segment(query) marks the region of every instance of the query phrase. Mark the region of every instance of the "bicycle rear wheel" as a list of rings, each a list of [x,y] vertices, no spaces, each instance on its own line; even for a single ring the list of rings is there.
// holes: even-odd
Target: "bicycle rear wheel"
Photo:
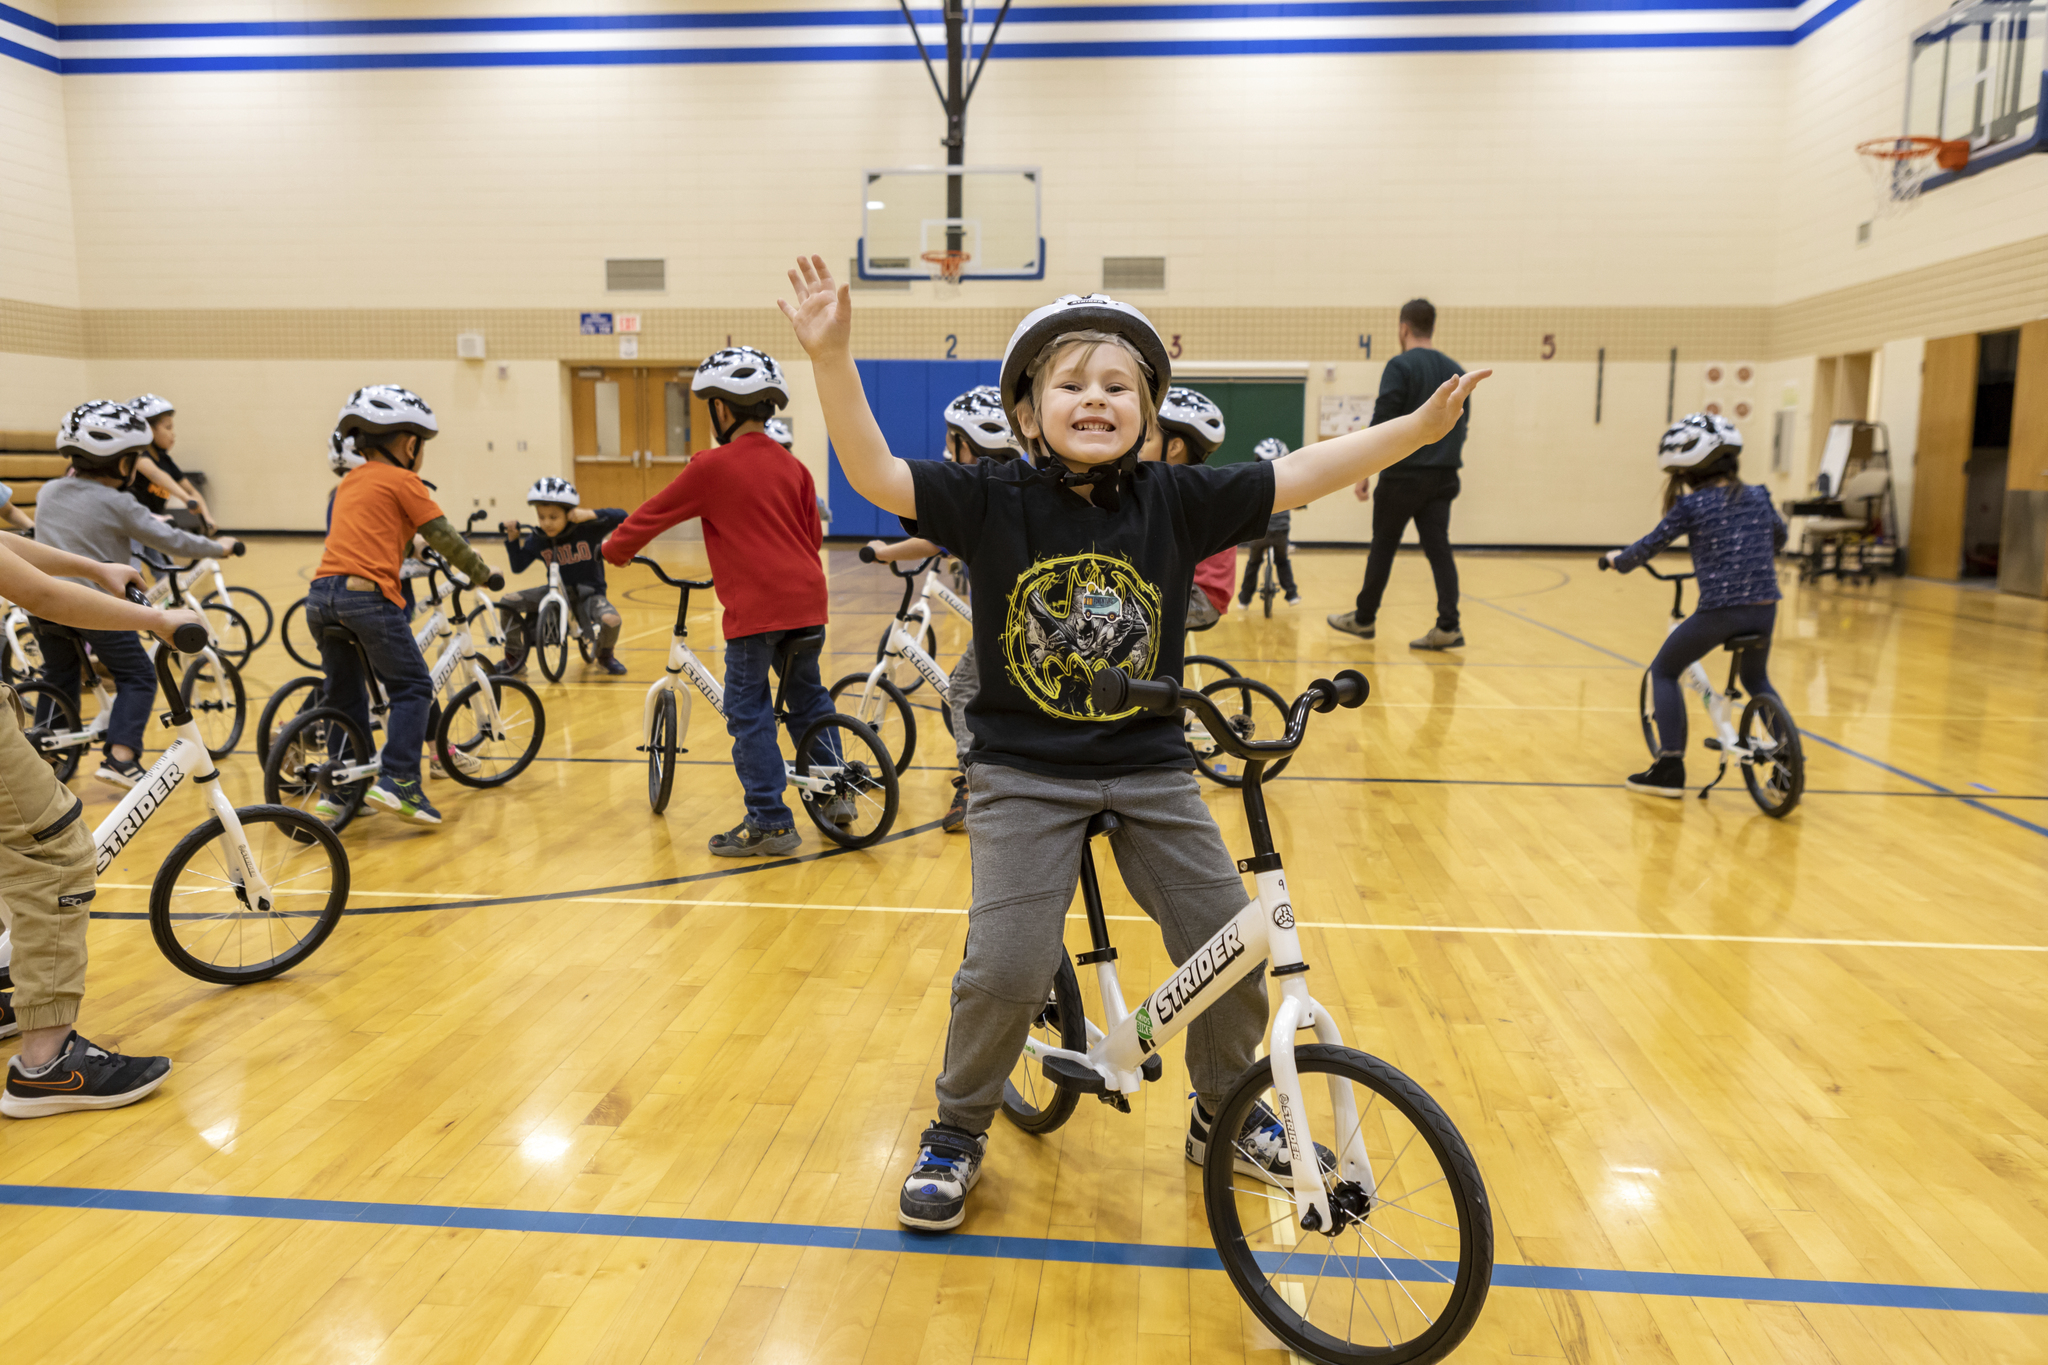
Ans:
[[[1751,796],[1765,815],[1779,819],[1790,813],[1802,798],[1804,781],[1803,754],[1798,729],[1786,706],[1775,696],[1753,695],[1746,706],[1739,722],[1739,739],[1743,749],[1742,773]]]
[[[238,610],[224,604],[208,603],[200,608],[215,642],[214,649],[221,658],[238,668],[245,667],[254,649],[254,637],[247,620]]]
[[[544,600],[536,616],[534,647],[543,673],[550,682],[560,682],[566,672],[568,631],[564,612],[558,603]]]
[[[216,657],[201,655],[186,668],[180,686],[180,695],[195,718],[210,755],[217,760],[231,753],[243,733],[246,716],[246,696],[238,668],[223,655]]]
[[[1182,686],[1187,689],[1199,691],[1208,683],[1215,679],[1241,676],[1238,669],[1220,657],[1198,654],[1184,656]]]
[[[294,718],[277,734],[262,774],[265,803],[287,806],[307,813],[337,832],[346,827],[358,812],[375,773],[351,775],[352,770],[366,766],[376,754],[368,735],[345,713],[332,707],[317,707]]]
[[[1204,1162],[1203,1185],[1211,1232],[1227,1274],[1254,1314],[1295,1352],[1326,1365],[1435,1361],[1450,1353],[1469,1332],[1487,1299],[1493,1264],[1493,1230],[1486,1192],[1467,1145],[1437,1104],[1409,1078],[1378,1058],[1341,1046],[1309,1045],[1296,1048],[1307,1134],[1339,1155],[1330,1202],[1337,1226],[1327,1232],[1301,1229],[1291,1193],[1254,1162],[1257,1148],[1281,1138],[1270,1058],[1257,1061],[1223,1103]],[[1339,1131],[1339,1099],[1347,1099],[1355,1120]],[[1363,1146],[1363,1165],[1344,1159],[1354,1139]]]
[[[678,751],[677,728],[677,711],[674,694],[664,689],[657,697],[647,740],[648,794],[652,812],[662,814],[670,800]]]
[[[867,689],[868,674],[859,673],[843,676],[828,689],[836,711],[856,717],[873,731],[891,757],[894,771],[900,776],[909,766],[917,745],[917,729],[913,709],[902,691],[885,676],[878,678],[874,689]]]
[[[812,722],[798,742],[791,775],[806,782],[797,789],[803,808],[823,834],[846,848],[864,848],[884,837],[892,827],[899,799],[898,780],[885,748],[870,728],[853,717],[836,713]],[[821,790],[810,790],[810,782],[818,784]]]
[[[153,936],[166,957],[185,974],[218,984],[245,984],[269,979],[302,962],[327,939],[345,911],[350,887],[350,862],[333,830],[312,815],[283,805],[239,807],[235,813],[244,844],[259,875],[271,887],[272,900],[252,904],[242,879],[242,863],[218,815],[189,832],[171,851],[153,882],[148,910]]]
[[[1066,1122],[1077,1105],[1078,1093],[1058,1086],[1044,1073],[1042,1062],[1022,1053],[1003,1087],[1002,1114],[1015,1126],[1027,1132],[1040,1135],[1054,1131]],[[1071,958],[1063,951],[1045,1003],[1032,1021],[1030,1036],[1041,1044],[1085,1053],[1088,1045],[1083,1000]]]
[[[25,736],[50,765],[59,783],[67,783],[75,774],[82,756],[89,744],[75,744],[59,749],[46,747],[47,738],[55,734],[76,734],[83,729],[77,706],[53,685],[38,682],[15,684],[15,691],[32,720]]]
[[[302,675],[285,683],[272,694],[259,716],[255,745],[259,765],[267,763],[271,747],[279,726],[278,717],[287,719],[323,704],[325,680],[321,676]]]
[[[275,623],[274,612],[266,598],[255,590],[237,585],[229,585],[225,599],[218,592],[209,595],[202,606],[209,609],[215,606],[229,607],[239,611],[248,623],[252,633],[252,649],[261,648],[271,636]]]
[[[311,632],[305,621],[306,598],[302,597],[286,608],[280,628],[280,638],[286,652],[303,667],[320,671],[323,667],[316,641],[310,638]]]
[[[1235,676],[1215,679],[1201,689],[1203,694],[1212,698],[1234,734],[1241,740],[1267,740],[1285,737],[1289,705],[1271,686],[1252,678]],[[1237,761],[1224,751],[1202,722],[1190,715],[1187,720],[1188,736],[1198,770],[1206,777],[1228,787],[1242,787],[1245,773]],[[1268,779],[1278,777],[1291,761],[1291,754],[1267,765],[1264,776]]]

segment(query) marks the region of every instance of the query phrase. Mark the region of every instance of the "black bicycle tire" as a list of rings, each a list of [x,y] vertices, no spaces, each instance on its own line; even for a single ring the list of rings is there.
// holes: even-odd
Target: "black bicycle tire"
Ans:
[[[215,659],[230,687],[234,703],[233,725],[223,746],[217,750],[209,744],[208,753],[217,761],[232,753],[241,738],[246,725],[246,694],[239,667],[231,662],[224,653],[215,650]],[[203,654],[187,665],[180,679],[180,695],[188,709],[192,703],[192,694],[201,669],[208,667],[209,661]]]
[[[324,698],[325,676],[308,674],[289,679],[271,694],[259,716],[257,731],[255,738],[255,750],[259,767],[267,762],[276,728],[276,719],[287,698],[295,693],[307,690],[309,684],[317,699],[309,705],[302,703],[295,714],[318,707]]]
[[[1025,1132],[1041,1136],[1056,1130],[1070,1118],[1080,1098],[1076,1092],[1058,1085],[1048,1076],[1043,1078],[1052,1095],[1049,1103],[1042,1107],[1033,1106],[1010,1078],[1005,1077],[1001,1113],[1012,1125]],[[1048,994],[1047,1007],[1056,1010],[1061,1048],[1084,1053],[1088,1048],[1084,1005],[1077,976],[1069,955],[1063,951]],[[1044,1018],[1044,1009],[1033,1023]]]
[[[647,738],[648,792],[652,812],[658,815],[664,812],[671,797],[678,751],[677,710],[673,692],[665,688],[656,697],[654,713]]]
[[[479,789],[486,789],[504,785],[525,771],[537,754],[546,732],[546,719],[544,707],[538,695],[529,685],[515,678],[494,676],[488,680],[496,694],[514,690],[524,696],[532,706],[535,719],[534,734],[525,751],[505,772],[485,778],[463,773],[454,762],[445,762],[443,766],[449,778],[463,785]],[[444,753],[449,743],[449,730],[482,684],[473,681],[456,693],[442,709],[434,728],[434,753]]]
[[[841,829],[827,820],[810,793],[799,792],[800,803],[819,830],[835,843],[850,849],[865,848],[885,837],[893,826],[900,799],[900,787],[885,747],[871,729],[857,718],[839,713],[834,713],[814,721],[804,732],[797,745],[798,767],[803,767],[802,755],[809,753],[812,739],[823,728],[838,728],[852,732],[870,747],[871,754],[881,760],[878,766],[881,785],[885,793],[883,816],[875,829],[866,835],[850,837]]]
[[[920,643],[925,653],[933,659],[937,659],[937,645],[935,628],[929,620],[924,623],[923,637]],[[897,684],[899,690],[907,696],[922,687],[925,681],[921,672],[906,659],[910,681],[906,684]],[[885,630],[875,656],[876,663],[887,659],[889,642],[895,628],[893,620]]]
[[[295,614],[303,622],[307,599],[302,597],[286,608],[279,629],[280,640],[286,653],[303,667],[321,671],[324,667],[316,644],[310,657],[299,649],[294,642],[292,624]]]
[[[557,604],[543,601],[536,613],[534,629],[534,647],[542,672],[550,682],[560,682],[566,674],[567,660],[567,622],[562,620],[551,634],[548,624],[550,619],[562,616],[564,612],[552,610]],[[550,668],[551,656],[554,664]]]
[[[215,653],[224,660],[233,663],[237,670],[244,668],[255,649],[252,642],[239,649],[230,648],[227,643],[225,633],[215,632],[216,642],[213,646]],[[254,641],[246,617],[238,610],[230,606],[206,606],[202,605],[202,613],[215,612],[223,613],[231,619],[231,624],[238,624],[244,642]]]
[[[1452,1301],[1431,1329],[1412,1341],[1387,1349],[1372,1347],[1344,1350],[1326,1343],[1268,1283],[1241,1235],[1233,1239],[1224,1231],[1239,1224],[1232,1182],[1234,1151],[1230,1141],[1211,1140],[1205,1156],[1202,1179],[1205,1207],[1213,1241],[1227,1275],[1252,1313],[1297,1353],[1326,1365],[1399,1365],[1443,1359],[1461,1343],[1478,1318],[1490,1288],[1494,1257],[1494,1235],[1488,1196],[1468,1146],[1441,1107],[1410,1078],[1386,1062],[1356,1049],[1324,1044],[1297,1046],[1294,1057],[1304,1088],[1313,1074],[1346,1073],[1400,1111],[1427,1141],[1450,1188],[1461,1226],[1461,1253]],[[1222,1104],[1211,1134],[1230,1133],[1241,1127],[1253,1101],[1273,1082],[1271,1058],[1261,1058],[1244,1073]]]
[[[1738,738],[1746,751],[1750,743],[1753,718],[1772,711],[1781,724],[1790,775],[1789,793],[1781,804],[1769,800],[1760,788],[1754,763],[1746,761],[1741,764],[1744,781],[1754,801],[1767,816],[1781,820],[1797,807],[1803,795],[1804,785],[1803,747],[1796,724],[1781,700],[1774,696],[1759,694],[1751,696],[1739,721]]]
[[[265,596],[254,589],[232,584],[226,589],[230,599],[222,605],[241,612],[246,622],[250,614],[235,606],[233,599],[236,595],[252,598],[263,609],[263,628],[260,634],[254,636],[250,650],[260,649],[270,638],[275,627],[275,613]],[[202,601],[202,606],[208,605],[222,595],[216,591]]]
[[[1260,680],[1240,675],[1213,679],[1201,689],[1203,695],[1209,696],[1219,691],[1238,690],[1257,692],[1276,707],[1283,722],[1289,711],[1289,703],[1274,689]],[[1197,769],[1207,778],[1229,788],[1242,788],[1244,774],[1212,771],[1200,755],[1191,750]],[[1266,766],[1264,780],[1270,780],[1279,776],[1293,759],[1290,754]]]
[[[890,755],[895,773],[899,776],[908,769],[916,749],[918,737],[914,711],[902,690],[884,675],[878,679],[885,700],[896,708],[905,739],[900,754]],[[858,715],[840,706],[841,693],[852,687],[865,686],[869,675],[865,673],[846,674],[827,690],[836,710],[860,720],[880,737],[882,732],[863,716]]]
[[[1224,677],[1234,677],[1241,676],[1240,672],[1226,660],[1216,656],[1199,654],[1183,656],[1183,670],[1199,666],[1216,668]]]
[[[266,804],[236,808],[236,817],[243,826],[268,821],[296,826],[299,832],[291,836],[299,843],[318,843],[327,853],[336,879],[315,928],[288,951],[253,967],[228,970],[202,962],[177,942],[169,901],[176,874],[199,849],[225,831],[219,816],[212,816],[189,832],[171,849],[152,884],[148,913],[154,939],[166,958],[184,974],[216,984],[241,985],[271,979],[302,963],[327,940],[345,912],[351,884],[351,865],[335,831],[308,813],[289,806]]]
[[[1653,763],[1662,755],[1654,718],[1654,692],[1651,671],[1646,668],[1640,680],[1639,693],[1639,704],[1641,725],[1643,738]]]
[[[282,759],[290,750],[299,730],[308,727],[316,721],[329,724],[339,723],[347,727],[349,740],[367,755],[374,755],[378,751],[370,744],[370,738],[350,716],[337,708],[322,706],[305,711],[293,717],[274,738],[271,754],[263,765],[264,804],[282,805],[294,809],[283,797]],[[343,806],[340,818],[327,826],[337,834],[348,826],[360,812],[364,796],[376,779],[372,778]]]
[[[67,715],[66,729],[75,733],[83,728],[78,705],[55,686],[45,682],[24,682],[12,686],[31,720],[26,731],[32,735],[36,727],[33,719],[36,708],[34,698],[46,695],[55,706]],[[67,748],[56,757],[36,744],[36,750],[49,764],[59,783],[68,783],[76,774],[82,755],[92,746],[88,743]]]

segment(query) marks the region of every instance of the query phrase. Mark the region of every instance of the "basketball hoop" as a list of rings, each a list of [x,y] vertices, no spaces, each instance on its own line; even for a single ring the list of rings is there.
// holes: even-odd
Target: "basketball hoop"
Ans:
[[[929,267],[935,287],[949,294],[957,291],[964,271],[972,258],[971,253],[963,250],[941,249],[922,252],[920,257]]]
[[[1902,212],[1917,199],[1927,178],[1936,171],[1959,171],[1968,164],[1970,147],[1966,140],[1947,140],[1925,135],[1908,135],[1867,140],[1858,144],[1856,150],[1870,172],[1878,194],[1880,215]]]

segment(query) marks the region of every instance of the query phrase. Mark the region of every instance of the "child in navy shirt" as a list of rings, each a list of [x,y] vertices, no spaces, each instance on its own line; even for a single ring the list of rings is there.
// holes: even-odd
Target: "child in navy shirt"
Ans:
[[[519,574],[538,560],[560,568],[563,589],[579,619],[596,635],[595,664],[610,676],[623,676],[627,670],[614,654],[622,619],[606,597],[605,567],[599,548],[608,534],[627,519],[621,508],[582,509],[577,489],[566,478],[543,476],[528,493],[539,529],[524,530],[515,522],[501,523],[512,571]],[[515,676],[523,673],[529,645],[536,634],[538,609],[549,588],[544,584],[505,595],[497,603],[505,620],[506,656],[498,672]]]

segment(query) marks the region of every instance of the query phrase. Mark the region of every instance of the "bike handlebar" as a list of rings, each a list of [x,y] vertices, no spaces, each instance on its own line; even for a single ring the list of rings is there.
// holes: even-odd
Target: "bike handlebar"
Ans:
[[[934,555],[925,558],[912,568],[905,571],[897,562],[885,562],[894,576],[904,579],[914,578],[925,571],[940,556]],[[857,554],[861,562],[870,564],[881,562],[871,546],[863,545]]]
[[[1289,707],[1286,734],[1278,740],[1253,741],[1242,739],[1206,694],[1182,688],[1172,677],[1149,680],[1133,678],[1116,667],[1098,672],[1091,686],[1091,698],[1098,714],[1115,714],[1133,706],[1158,715],[1182,708],[1193,711],[1223,750],[1245,761],[1282,758],[1294,752],[1302,742],[1310,710],[1326,713],[1339,707],[1352,708],[1362,705],[1369,695],[1369,681],[1355,669],[1342,670],[1334,679],[1316,679]]]
[[[656,562],[645,556],[634,556],[630,562],[648,568],[662,582],[674,588],[703,590],[713,588],[713,579],[694,580],[673,578]]]
[[[1639,567],[1651,578],[1667,582],[1682,582],[1696,578],[1694,573],[1663,574],[1657,571],[1646,562]],[[1599,569],[1604,571],[1614,567],[1603,554],[1596,562]]]
[[[173,629],[171,642],[173,649],[182,654],[196,654],[205,648],[209,642],[208,628],[201,622],[187,622]],[[136,605],[145,607],[150,605],[145,594],[132,586],[126,590],[126,598]]]

